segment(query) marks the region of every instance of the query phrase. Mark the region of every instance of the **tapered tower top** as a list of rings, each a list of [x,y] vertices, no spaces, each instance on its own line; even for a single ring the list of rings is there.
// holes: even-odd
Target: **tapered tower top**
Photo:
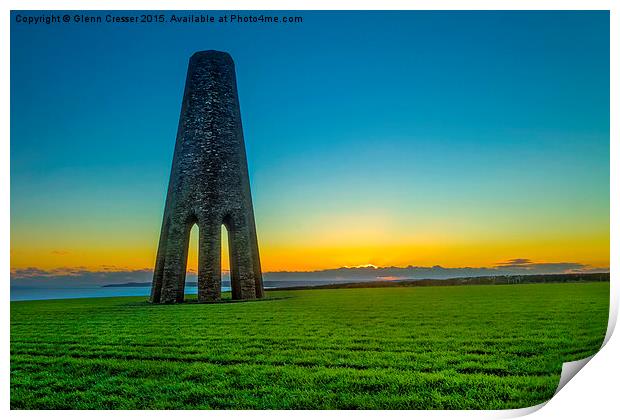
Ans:
[[[207,50],[201,51],[196,52],[191,56],[190,61],[200,60],[207,59],[216,59],[228,61],[234,64],[234,62],[230,54],[226,52],[214,50]]]

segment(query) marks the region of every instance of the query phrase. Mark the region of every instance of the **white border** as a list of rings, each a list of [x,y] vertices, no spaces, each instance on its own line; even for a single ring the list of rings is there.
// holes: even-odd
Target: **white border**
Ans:
[[[326,418],[378,417],[403,418],[495,418],[514,417],[534,412],[535,418],[614,418],[617,413],[617,387],[620,371],[618,359],[620,344],[617,338],[611,335],[616,322],[618,311],[618,270],[620,259],[620,250],[618,242],[618,221],[620,193],[620,171],[617,166],[620,161],[619,111],[618,102],[619,94],[618,75],[620,71],[618,64],[619,44],[620,6],[614,0],[495,0],[448,0],[422,1],[384,0],[379,3],[367,0],[349,1],[336,0],[300,1],[265,0],[261,1],[233,0],[222,2],[187,0],[172,1],[166,0],[115,0],[63,1],[5,0],[0,3],[0,74],[2,98],[0,102],[0,177],[3,191],[0,213],[3,222],[0,228],[0,263],[6,279],[0,290],[3,307],[1,329],[5,341],[2,347],[2,381],[0,390],[4,409],[9,411],[10,369],[10,306],[9,302],[10,242],[10,180],[9,118],[10,58],[10,10],[348,10],[549,10],[611,10],[611,16],[611,109],[611,250],[611,309],[606,344],[579,374],[545,405],[517,410],[493,411],[370,411],[362,412],[340,411],[250,412],[220,411],[205,413],[200,411],[171,413],[162,411],[149,411],[147,415],[155,419],[167,419],[171,415],[187,418],[207,415],[212,418],[227,419],[250,416],[256,418],[288,418],[311,419],[318,414]],[[12,417],[27,418],[43,416],[53,418],[102,418],[112,415],[107,411],[78,412],[44,411],[40,412],[10,411]],[[118,411],[112,414],[119,418],[130,418],[142,412]]]

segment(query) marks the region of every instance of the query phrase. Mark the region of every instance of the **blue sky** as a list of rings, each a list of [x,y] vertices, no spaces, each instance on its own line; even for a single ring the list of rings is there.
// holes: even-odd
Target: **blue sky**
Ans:
[[[302,24],[23,25],[11,23],[11,239],[13,268],[85,266],[91,268],[106,265],[135,269],[153,266],[189,56],[197,50],[216,49],[230,52],[236,62],[239,93],[263,265],[268,270],[310,270],[351,265],[408,265],[487,266],[519,257],[541,262],[569,262],[601,267],[609,265],[609,16],[607,12],[286,12],[305,17]]]

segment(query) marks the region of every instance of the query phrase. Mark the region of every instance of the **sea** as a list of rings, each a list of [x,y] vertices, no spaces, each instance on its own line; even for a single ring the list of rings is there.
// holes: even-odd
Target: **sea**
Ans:
[[[134,296],[143,296],[146,298],[150,296],[151,286],[123,287],[104,287],[98,286],[96,287],[64,288],[27,288],[11,287],[10,296],[10,301],[42,300],[80,298],[109,297]],[[197,294],[197,286],[186,286],[185,294]],[[222,291],[230,291],[230,287],[222,287]]]
[[[151,286],[150,282],[131,282],[126,283],[86,285],[58,287],[48,286],[44,287],[38,286],[26,286],[11,284],[10,293],[10,301],[16,301],[61,299],[82,298],[111,297],[134,296],[143,296],[146,298],[150,296]],[[299,287],[316,286],[351,282],[351,280],[333,279],[306,279],[300,280],[292,279],[270,280],[265,278],[264,285],[265,289],[288,287]],[[185,284],[185,294],[197,294],[197,285],[195,281],[190,281]],[[222,284],[222,292],[230,291],[230,281],[223,279]],[[356,281],[370,281],[365,278]]]

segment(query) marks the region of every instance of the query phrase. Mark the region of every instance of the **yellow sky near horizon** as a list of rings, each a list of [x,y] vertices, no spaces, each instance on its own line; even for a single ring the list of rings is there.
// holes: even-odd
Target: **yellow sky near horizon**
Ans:
[[[370,264],[377,266],[427,266],[440,265],[446,267],[490,267],[515,258],[526,258],[536,262],[552,263],[557,262],[578,263],[597,268],[609,268],[609,232],[562,235],[552,238],[516,237],[503,239],[499,238],[448,237],[422,235],[406,238],[395,236],[387,237],[381,232],[369,232],[367,241],[363,235],[343,236],[337,242],[336,237],[340,232],[334,232],[321,240],[311,239],[305,242],[289,243],[271,239],[268,235],[259,236],[259,242],[263,271],[309,271]],[[14,240],[11,252],[11,269],[16,270],[31,267],[47,270],[70,267],[81,267],[95,271],[104,266],[122,270],[153,269],[158,237],[153,237],[138,241],[130,241],[112,246],[106,241],[90,243],[83,246],[60,246],[63,238],[58,238],[57,247],[42,242],[38,245],[21,246],[21,241]],[[188,261],[188,270],[197,270],[197,226],[192,231]],[[225,229],[223,229],[222,266],[224,270],[229,269]]]

